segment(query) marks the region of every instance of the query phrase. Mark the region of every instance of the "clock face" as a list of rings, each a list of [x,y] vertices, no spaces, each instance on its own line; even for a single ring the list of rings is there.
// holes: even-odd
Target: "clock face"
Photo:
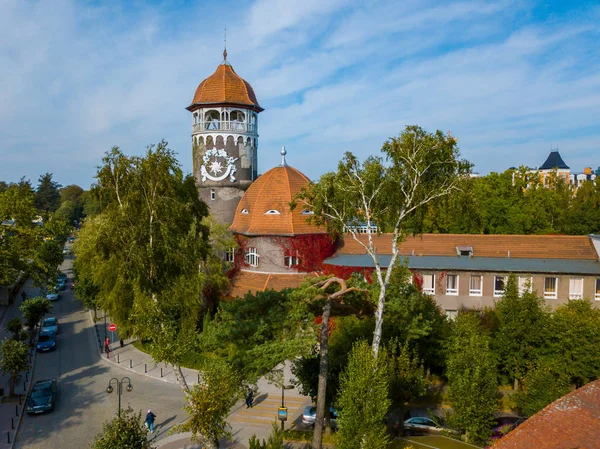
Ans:
[[[203,163],[200,169],[203,183],[207,180],[214,181],[221,181],[229,177],[230,182],[234,182],[237,178],[233,177],[237,170],[234,163],[238,160],[238,158],[230,157],[224,149],[211,149],[206,151],[203,157]]]

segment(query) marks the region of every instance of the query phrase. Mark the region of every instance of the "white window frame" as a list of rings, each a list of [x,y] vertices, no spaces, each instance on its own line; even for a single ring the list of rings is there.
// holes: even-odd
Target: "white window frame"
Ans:
[[[233,247],[229,247],[231,248],[227,248],[226,252],[225,257],[226,262],[230,262],[231,263],[235,262],[235,248]]]
[[[469,296],[483,296],[483,276],[481,275],[473,275],[473,274],[469,276]],[[473,285],[472,280],[476,278],[479,278],[480,287],[481,288],[477,289],[472,288]]]
[[[272,209],[271,209],[267,211],[266,210],[265,215],[280,215],[280,212],[276,210]]]
[[[572,300],[578,300],[583,299],[583,291],[584,279],[579,277],[575,278],[570,278],[569,281],[569,299]],[[574,288],[574,284],[576,287],[578,283],[579,285],[579,291],[575,291],[578,289]]]
[[[288,256],[284,256],[284,266],[288,268],[292,268],[298,266],[300,262],[298,255],[286,255]]]
[[[518,279],[518,289],[519,295],[521,295],[526,292],[531,292],[532,290],[533,281],[531,276],[520,276]]]
[[[556,277],[544,277],[544,298],[547,299],[557,299],[558,295],[558,278]],[[554,281],[554,291],[547,291],[546,288],[546,281],[551,279],[555,280]]]
[[[504,295],[506,288],[506,284],[508,280],[508,276],[494,276],[494,297],[501,297]],[[505,287],[501,290],[496,289],[496,283],[498,278],[501,278],[503,281],[503,287]]]
[[[422,275],[423,282],[422,285],[422,292],[434,295],[435,293],[435,274],[431,273],[427,273]],[[426,277],[430,277],[431,279],[431,287],[425,287],[425,281]]]
[[[595,297],[594,295],[595,300],[600,300],[600,278],[596,278],[595,283]]]
[[[260,256],[258,253],[257,248],[253,247],[248,247],[245,251],[245,262],[250,266],[254,267],[258,267],[259,263]]]
[[[446,295],[448,295],[457,296],[459,291],[459,280],[460,276],[458,274],[450,273],[451,274],[447,274],[446,281]],[[451,276],[456,279],[455,280],[455,288],[449,288],[448,286],[448,282]]]
[[[216,193],[214,189],[211,189],[210,192],[210,200],[213,201],[216,199]]]

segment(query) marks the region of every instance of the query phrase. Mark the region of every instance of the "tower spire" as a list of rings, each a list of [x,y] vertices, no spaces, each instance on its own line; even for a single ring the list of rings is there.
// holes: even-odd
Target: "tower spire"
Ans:
[[[283,167],[287,166],[286,160],[285,157],[287,153],[285,146],[282,146],[280,153],[282,157],[281,166]]]
[[[223,53],[224,61],[228,60],[227,59],[226,41],[226,28],[225,26],[224,33],[224,49]]]

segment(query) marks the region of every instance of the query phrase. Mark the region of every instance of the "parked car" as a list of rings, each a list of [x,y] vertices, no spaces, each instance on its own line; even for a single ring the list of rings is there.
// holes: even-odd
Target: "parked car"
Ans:
[[[41,331],[39,335],[37,346],[37,352],[45,352],[53,350],[56,348],[56,334],[52,331]]]
[[[48,300],[53,301],[57,301],[60,297],[60,293],[58,289],[56,288],[50,288],[50,289],[46,291],[45,296]]]
[[[316,414],[316,406],[306,406],[302,418],[302,423],[306,425],[311,425],[311,426],[315,424]],[[337,419],[338,415],[336,410],[332,406],[329,410],[330,414],[330,424],[332,428],[337,428]]]
[[[75,237],[69,237],[69,243],[73,243],[75,241]]]
[[[64,290],[66,287],[66,279],[58,279],[57,282],[57,289],[60,290]]]
[[[44,319],[42,323],[41,332],[53,332],[58,335],[58,322],[57,318],[53,317],[49,317]]]
[[[57,379],[50,379],[48,380],[40,380],[35,383],[27,400],[26,405],[26,412],[30,415],[41,413],[54,410],[57,392]]]
[[[441,433],[444,428],[440,425],[439,425],[431,419],[426,417],[413,417],[404,421],[404,435],[422,435],[434,433]]]

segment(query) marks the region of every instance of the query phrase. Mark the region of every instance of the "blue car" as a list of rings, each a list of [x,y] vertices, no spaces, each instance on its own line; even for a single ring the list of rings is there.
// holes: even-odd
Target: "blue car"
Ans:
[[[41,332],[53,332],[58,335],[58,322],[57,318],[53,317],[50,317],[45,319],[42,323],[41,330]]]
[[[26,403],[26,412],[30,415],[52,411],[54,409],[57,393],[57,383],[56,379],[50,379],[48,380],[41,380],[35,383]]]
[[[54,350],[56,347],[57,342],[56,339],[56,334],[52,331],[41,331],[39,335],[37,346],[37,352],[46,352]]]

